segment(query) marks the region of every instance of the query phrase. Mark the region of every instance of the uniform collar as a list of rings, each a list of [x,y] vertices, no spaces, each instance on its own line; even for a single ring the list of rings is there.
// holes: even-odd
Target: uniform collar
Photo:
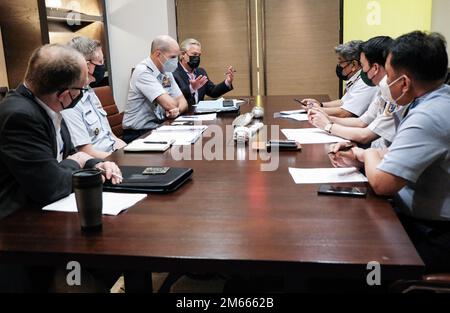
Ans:
[[[354,84],[356,81],[357,80],[360,78],[361,74],[361,70],[360,70],[357,72],[349,79],[347,84]]]
[[[445,89],[450,88],[448,85],[443,84],[443,85],[436,89],[427,93],[424,95],[414,100],[413,103],[414,104],[411,109],[418,106],[423,103],[431,97],[436,93],[443,91]]]
[[[84,92],[82,99],[79,101],[82,103],[84,103],[88,101],[94,91],[93,90],[90,86],[85,87],[88,89],[86,92]]]
[[[436,89],[427,93],[427,94],[415,99],[408,105],[407,106],[403,114],[405,118],[408,115],[410,111],[416,108],[427,101],[428,99],[432,97],[437,93],[450,89],[449,85],[444,84],[443,85]]]
[[[146,66],[150,69],[155,76],[156,77],[157,77],[162,74],[156,66],[150,57],[147,57],[144,62]]]

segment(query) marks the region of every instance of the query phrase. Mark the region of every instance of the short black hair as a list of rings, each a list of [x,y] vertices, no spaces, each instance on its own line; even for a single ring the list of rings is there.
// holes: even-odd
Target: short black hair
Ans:
[[[372,38],[362,44],[361,53],[365,53],[364,54],[370,65],[378,64],[384,67],[386,62],[387,57],[389,53],[389,49],[394,40],[388,36],[378,36],[373,38]]]
[[[415,31],[401,36],[395,40],[390,49],[391,56],[391,66],[396,70],[403,69],[410,73],[413,79],[420,81],[436,81],[446,79],[448,68],[448,56],[446,50],[446,41],[442,35],[438,33],[427,33],[419,31]]]

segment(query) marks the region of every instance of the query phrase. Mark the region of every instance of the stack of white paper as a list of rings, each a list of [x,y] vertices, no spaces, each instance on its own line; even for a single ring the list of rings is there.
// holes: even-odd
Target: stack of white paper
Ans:
[[[315,144],[344,142],[349,141],[342,138],[328,134],[328,133],[320,129],[316,128],[306,128],[302,129],[283,129],[282,132],[289,140],[294,140],[302,144]]]
[[[355,168],[329,168],[311,169],[307,169],[289,168],[289,171],[294,180],[296,184],[316,184],[339,183],[345,183],[368,182],[367,178],[362,174]]]
[[[129,194],[117,193],[103,192],[103,215],[109,215],[116,216],[125,210],[133,206],[140,201],[148,196],[145,194]],[[75,194],[72,193],[71,195],[58,201],[43,208],[44,211],[69,212],[78,212],[76,203]]]
[[[208,127],[204,125],[195,125],[191,126],[163,126],[157,129],[153,130],[149,136],[145,138],[145,141],[155,142],[164,141],[169,141],[178,146],[183,145],[189,145],[193,144],[201,137],[203,133]]]
[[[190,131],[201,131],[202,133],[209,127],[205,125],[181,125],[177,126],[165,125],[163,126],[158,128],[152,131],[155,132],[171,132]]]
[[[200,101],[196,106],[196,112],[205,112],[203,113],[210,112],[220,112],[233,111],[240,107],[241,104],[245,103],[245,101],[235,99],[231,100],[233,101],[233,106],[231,107],[224,107],[223,104],[224,98],[218,98],[220,99],[212,100],[208,100]]]
[[[292,119],[298,121],[308,121],[308,115],[303,113],[289,114],[284,114],[280,113],[280,117],[283,118]]]
[[[280,114],[282,115],[290,115],[295,114],[306,113],[306,110],[304,109],[298,109],[296,110],[281,111]]]
[[[211,114],[196,115],[186,116],[182,116],[178,117],[175,121],[177,122],[192,121],[194,122],[199,121],[213,121],[217,119],[217,113],[213,113]]]

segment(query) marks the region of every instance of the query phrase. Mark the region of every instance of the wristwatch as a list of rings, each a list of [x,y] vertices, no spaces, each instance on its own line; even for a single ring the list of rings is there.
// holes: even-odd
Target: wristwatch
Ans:
[[[333,125],[334,125],[334,123],[330,123],[326,125],[324,129],[327,133],[331,134],[331,130]]]

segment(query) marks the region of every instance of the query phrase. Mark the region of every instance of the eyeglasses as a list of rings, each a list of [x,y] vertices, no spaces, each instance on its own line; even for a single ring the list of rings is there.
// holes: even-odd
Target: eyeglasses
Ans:
[[[356,61],[359,65],[360,63],[360,61],[355,59],[351,59],[353,60],[347,60],[339,62],[338,61],[338,65],[344,68],[348,66],[351,62]],[[347,65],[343,66],[342,65],[344,64],[347,63]]]
[[[90,63],[97,66],[101,66],[105,64],[104,63],[102,64],[98,64],[94,62],[91,60],[87,60],[87,63]]]
[[[80,94],[82,94],[90,89],[86,88],[72,87],[69,87],[64,89],[58,92],[58,96],[62,94],[64,91],[69,90],[69,91],[72,90],[79,90],[80,92]]]

